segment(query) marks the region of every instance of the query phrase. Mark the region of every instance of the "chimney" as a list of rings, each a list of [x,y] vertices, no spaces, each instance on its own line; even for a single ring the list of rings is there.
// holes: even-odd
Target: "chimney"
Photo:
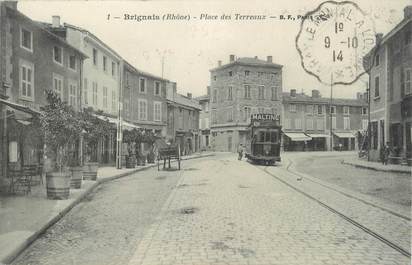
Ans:
[[[410,4],[408,7],[407,5],[404,9],[404,19],[411,18],[412,16],[412,7]]]
[[[313,89],[312,92],[312,98],[320,98],[320,94],[319,90]]]
[[[60,27],[60,16],[55,15],[53,16],[52,17],[52,26],[53,28],[57,28]]]
[[[187,97],[190,99],[192,99],[192,93],[187,93]]]
[[[375,37],[376,39],[376,44],[380,44],[381,41],[383,37],[383,34],[381,33],[377,33]]]
[[[258,59],[258,56],[254,56],[254,59]]]
[[[6,1],[2,2],[4,5],[15,10],[17,10],[17,1]]]
[[[273,57],[271,56],[267,56],[267,62],[272,63],[273,59]]]
[[[235,60],[235,55],[231,54],[233,55],[230,55],[230,62],[234,62]]]
[[[210,90],[211,90],[209,85],[208,87],[207,85],[207,96],[210,96]]]
[[[292,97],[296,97],[296,89],[291,89],[290,92],[290,96]]]
[[[356,99],[361,100],[362,100],[363,96],[364,95],[360,92],[357,92],[356,95]]]
[[[220,59],[218,62],[218,66],[219,68],[222,64],[222,61]]]

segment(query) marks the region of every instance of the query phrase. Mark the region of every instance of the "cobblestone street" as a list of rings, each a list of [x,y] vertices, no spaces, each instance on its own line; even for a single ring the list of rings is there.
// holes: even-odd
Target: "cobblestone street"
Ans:
[[[296,190],[302,190],[307,193],[317,192],[316,198],[328,200],[331,206],[385,237],[400,246],[407,248],[411,227],[409,221],[395,219],[388,213],[370,206],[343,200],[344,196],[324,189],[304,179],[300,181],[286,169],[286,160],[274,167],[256,166],[236,159],[235,154],[222,154],[212,157],[183,162],[183,171],[159,171],[151,169],[104,185],[73,210],[25,251],[13,264],[145,264],[149,265],[164,264],[331,264],[371,264],[409,264],[411,259]],[[380,225],[382,214],[386,214],[390,220],[398,221],[397,231],[407,235],[399,236],[395,230],[384,234],[387,223]],[[346,212],[346,208],[337,202],[341,200],[345,203],[353,203],[353,212]],[[374,219],[374,214],[379,215],[376,223],[369,227],[369,222]]]

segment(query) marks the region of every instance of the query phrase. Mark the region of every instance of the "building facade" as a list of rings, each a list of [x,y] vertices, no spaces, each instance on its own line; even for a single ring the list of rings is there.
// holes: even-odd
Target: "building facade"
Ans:
[[[256,113],[269,113],[281,115],[282,105],[282,66],[272,62],[272,56],[268,56],[266,60],[261,60],[256,57],[252,58],[238,58],[236,59],[234,55],[230,55],[228,64],[222,65],[221,61],[218,62],[218,67],[210,70],[211,77],[210,86],[210,106],[211,132],[212,136],[211,143],[212,149],[218,151],[227,151],[231,152],[236,151],[239,144],[246,144],[246,129],[250,122],[250,115]]]
[[[411,159],[412,146],[411,141],[412,103],[412,87],[411,83],[412,67],[412,6],[407,6],[404,10],[404,19],[397,25],[390,32],[383,37],[381,33],[377,35],[377,44],[365,58],[368,63],[365,67],[369,69],[370,99],[370,113],[371,117],[370,130],[370,146],[369,159],[376,161],[380,160],[380,151],[385,143],[389,142],[392,150],[392,156]]]
[[[33,115],[38,115],[41,106],[46,105],[46,97],[45,90],[54,90],[61,98],[77,110],[81,110],[82,70],[83,60],[88,56],[51,31],[43,24],[32,20],[17,10],[17,2],[0,2],[0,31],[1,39],[0,56],[2,93],[0,102],[2,113],[1,128],[1,160],[2,174],[6,174],[10,166],[17,167],[28,164],[41,164],[43,147],[42,136],[38,134],[39,130],[31,123]]]
[[[201,105],[201,110],[199,114],[199,129],[200,133],[199,140],[200,150],[203,151],[209,150],[211,149],[210,142],[210,110],[209,112],[210,106],[210,97],[209,93],[210,89],[208,87],[208,94],[203,96],[197,97],[196,100],[198,100],[200,107]]]
[[[178,93],[177,94],[176,83],[171,82],[168,84],[167,95],[167,140],[179,144],[182,155],[186,155],[191,153],[200,151],[200,136],[201,136],[199,128],[199,115],[201,108],[197,100],[193,99],[191,94],[189,93],[185,96]]]
[[[102,118],[107,118],[113,121],[117,120],[119,112],[118,107],[121,78],[119,68],[123,58],[96,36],[89,31],[84,29],[67,23],[61,24],[59,16],[52,16],[52,24],[44,23],[52,32],[61,37],[88,56],[84,61],[82,71],[83,71],[82,90],[82,104],[83,108],[90,108]],[[89,150],[87,153],[91,156],[87,158],[104,164],[109,163],[114,163],[116,158],[116,125],[113,123],[113,133],[106,137],[102,138],[99,142],[97,150]]]
[[[325,98],[321,96],[318,90],[313,90],[310,96],[303,93],[297,93],[295,88],[288,93],[283,93],[283,113],[284,117],[282,122],[283,138],[283,147],[285,151],[324,151],[333,149],[348,150],[357,150],[362,145],[368,122],[368,116],[366,96],[358,92],[357,99]]]

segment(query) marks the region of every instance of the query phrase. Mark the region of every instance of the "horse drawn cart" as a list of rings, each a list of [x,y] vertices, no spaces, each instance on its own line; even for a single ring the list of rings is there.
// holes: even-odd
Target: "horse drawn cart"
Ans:
[[[180,170],[181,166],[180,146],[177,144],[169,144],[156,142],[158,143],[156,143],[158,151],[157,158],[157,162],[158,170],[160,170],[160,164],[162,159],[163,161],[163,169],[165,169],[166,165],[166,160],[168,160],[168,167],[170,170],[171,166],[171,159],[176,159],[178,166],[178,170]]]

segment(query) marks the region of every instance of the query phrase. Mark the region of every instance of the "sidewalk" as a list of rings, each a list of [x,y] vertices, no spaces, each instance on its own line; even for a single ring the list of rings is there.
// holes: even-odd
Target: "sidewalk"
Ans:
[[[27,195],[11,195],[0,197],[0,264],[4,263],[8,264],[22,251],[41,234],[61,218],[95,188],[102,183],[133,174],[133,173],[157,166],[157,164],[148,164],[148,165],[132,169],[117,169],[113,167],[102,167],[98,169],[98,181],[83,181],[81,189],[71,189],[69,199],[65,200],[47,200],[45,187],[41,185],[34,187],[31,194]],[[184,157],[183,156],[182,160],[204,157],[214,155],[210,153],[203,153]]]
[[[397,165],[393,164],[383,165],[382,163],[376,162],[367,161],[359,158],[346,158],[342,163],[347,165],[374,170],[387,172],[400,173],[411,173],[411,167],[404,165]]]

